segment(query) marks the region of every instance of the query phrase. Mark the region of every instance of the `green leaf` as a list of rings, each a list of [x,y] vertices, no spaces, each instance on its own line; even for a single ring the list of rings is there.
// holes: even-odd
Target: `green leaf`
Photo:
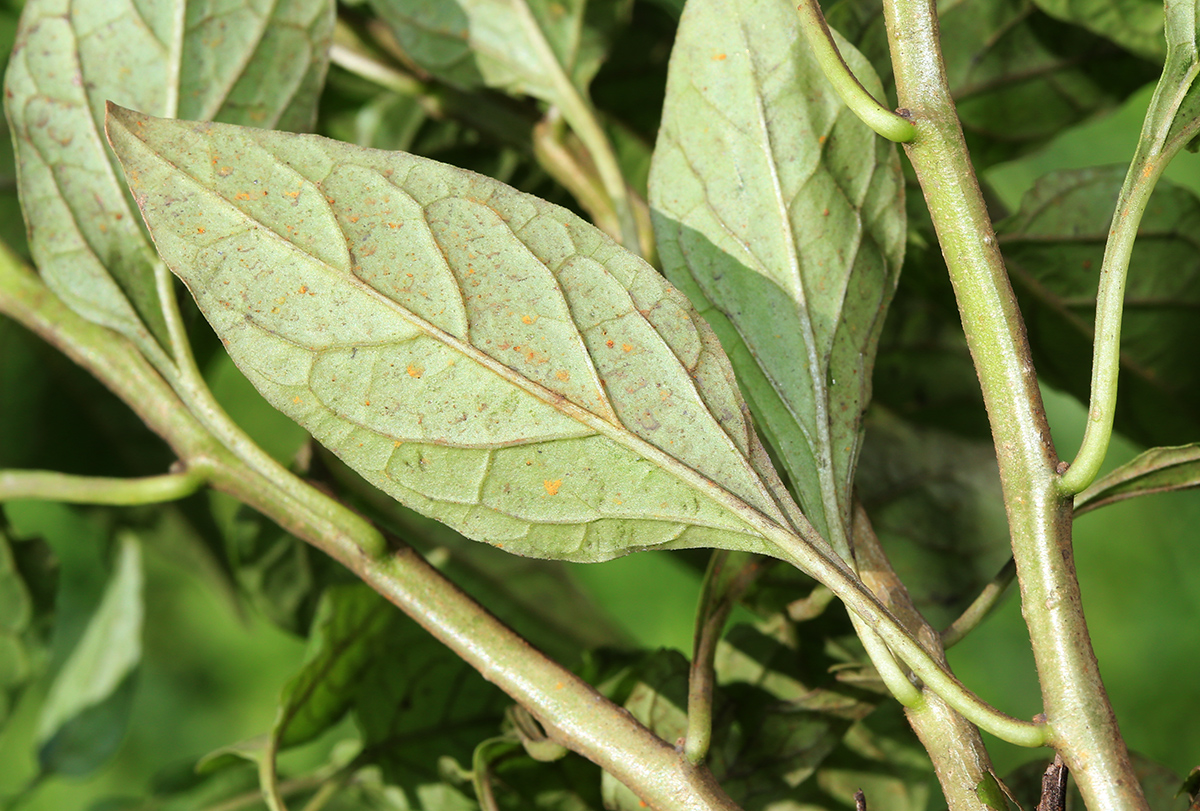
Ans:
[[[309,742],[340,720],[352,704],[364,671],[374,665],[391,630],[397,610],[368,588],[358,585],[333,586],[323,594],[309,643],[309,655],[301,671],[284,687],[279,710],[271,734],[278,750]]]
[[[26,638],[33,614],[32,600],[21,573],[17,570],[9,542],[5,534],[0,530],[0,730],[4,727],[19,692],[33,675],[33,665]]]
[[[762,515],[784,527],[791,507],[758,443],[717,340],[683,298],[644,263],[571,214],[481,176],[401,153],[381,153],[313,137],[157,119],[113,107],[109,131],[164,260],[185,282],[236,362],[264,396],[379,489],[467,535],[528,556],[596,562],[642,548],[708,546],[766,552],[763,538],[746,522]]]
[[[1152,448],[1099,479],[1075,498],[1076,515],[1125,499],[1143,495],[1192,488],[1200,486],[1200,443],[1176,447]]]
[[[562,104],[567,87],[584,93],[606,56],[609,37],[633,4],[628,0],[456,0],[409,2],[402,0],[371,0],[372,9],[388,24],[405,54],[424,70],[449,83],[466,88],[485,86],[500,89],[514,95],[529,95],[552,104]]]
[[[1121,50],[1107,40],[1074,25],[1063,23],[1038,10],[1033,0],[941,0],[937,8],[947,80],[959,114],[972,158],[978,169],[1022,155],[1046,143],[1067,128],[1118,106],[1123,100],[1156,77],[1157,66]],[[870,0],[842,0],[829,7],[827,18],[868,56],[894,99],[890,54],[880,5]]]
[[[909,591],[914,604],[934,627],[945,627],[957,617],[1008,560],[1011,551],[995,453],[990,441],[966,438],[928,426],[914,426],[878,408],[868,418],[857,493],[896,572]]]
[[[105,100],[111,99],[163,115],[214,119],[271,127],[306,127],[311,123],[324,74],[333,20],[333,3],[328,0],[290,0],[269,4],[244,0],[212,9],[208,4],[183,0],[89,0],[28,0],[6,79],[6,109],[16,143],[22,203],[30,230],[30,250],[49,287],[81,315],[127,334],[146,352],[159,355],[166,329],[154,284],[155,256],[130,203],[102,131]]]
[[[1148,59],[1161,60],[1165,57],[1166,44],[1163,37],[1164,23],[1163,4],[1157,0],[1034,0],[1041,9],[1058,18],[1086,28],[1119,44],[1123,47]],[[1169,3],[1167,7],[1195,5],[1186,1],[1179,3]]]
[[[143,619],[142,574],[140,544],[131,534],[120,537],[119,550],[113,573],[102,600],[79,643],[54,679],[42,709],[38,724],[39,759],[44,772],[78,774],[90,772],[110,756],[120,741],[128,714],[133,677],[141,659],[141,634]]]
[[[805,44],[793,4],[780,0],[692,0],[686,8],[672,56],[666,105],[651,172],[650,195],[660,253],[668,278],[687,293],[721,338],[761,427],[781,456],[806,515],[824,536],[836,540],[848,525],[851,485],[861,441],[860,422],[870,395],[872,362],[883,317],[894,290],[904,249],[905,217],[899,160],[892,145],[877,138],[836,96]],[[843,40],[839,46],[854,71],[877,96],[880,88],[866,60]]]
[[[1145,445],[1179,445],[1200,436],[1200,369],[1195,362],[1194,347],[1200,344],[1200,323],[1194,312],[1200,305],[1200,200],[1188,190],[1161,180],[1145,211],[1131,260],[1126,291],[1115,429]],[[1041,179],[1022,201],[1019,212],[998,224],[996,232],[1025,317],[1037,368],[1047,382],[1087,402],[1090,385],[1090,365],[1097,282],[1114,203],[1125,173],[1123,166],[1052,173]]]

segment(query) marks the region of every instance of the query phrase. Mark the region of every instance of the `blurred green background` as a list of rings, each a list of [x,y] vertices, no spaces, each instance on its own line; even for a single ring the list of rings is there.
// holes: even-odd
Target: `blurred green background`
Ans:
[[[148,544],[146,654],[128,734],[115,760],[87,780],[49,780],[22,807],[32,811],[88,808],[99,797],[145,793],[153,776],[189,768],[199,756],[220,746],[264,732],[272,722],[277,692],[303,659],[304,643],[249,611],[240,616],[196,572]],[[1195,562],[1200,543],[1200,492],[1148,498],[1105,508],[1082,518],[1077,525],[1077,560],[1095,645],[1121,725],[1132,747],[1182,774],[1200,762],[1200,686],[1196,665],[1200,644],[1200,579]],[[689,650],[700,575],[667,553],[644,553],[601,565],[573,567],[577,578],[640,644]],[[952,665],[968,685],[1009,713],[1028,718],[1040,709],[1032,658],[1016,599],[1009,598],[993,618],[951,653]],[[1132,153],[1150,89],[1135,95],[1118,113],[1075,130],[1035,155],[989,170],[986,179],[1011,209],[1037,177],[1051,170],[1125,161]],[[0,796],[15,790],[35,768],[30,745],[41,693],[24,694],[12,723],[0,735]],[[1059,452],[1069,458],[1082,434],[1084,407],[1066,396],[1045,392]],[[282,451],[296,442],[295,428],[252,406],[241,414]],[[1185,153],[1166,175],[1200,193],[1200,157]],[[994,752],[1000,773],[1037,755],[996,742]],[[229,367],[220,367],[215,382],[229,396],[243,385]],[[1110,452],[1110,466],[1125,461],[1141,449],[1119,440]]]

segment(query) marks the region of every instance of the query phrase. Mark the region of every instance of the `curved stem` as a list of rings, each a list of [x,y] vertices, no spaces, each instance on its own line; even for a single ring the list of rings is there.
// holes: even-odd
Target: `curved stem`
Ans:
[[[269,811],[289,811],[281,795],[276,766],[276,757],[277,753],[275,736],[271,735],[258,765],[259,784],[263,800]]]
[[[193,466],[185,471],[142,478],[118,478],[81,476],[51,471],[25,470],[0,470],[0,502],[18,499],[39,499],[82,504],[129,506],[159,503],[181,499],[201,489],[208,481],[207,471],[201,466]]]
[[[911,141],[916,136],[916,129],[910,120],[888,109],[871,95],[854,75],[840,53],[817,0],[803,0],[798,7],[802,28],[819,64],[838,95],[854,114],[879,135],[891,141],[903,143]]]
[[[1070,501],[1058,491],[1058,464],[1019,311],[975,176],[942,62],[934,0],[884,0],[884,9],[900,103],[911,110],[919,134],[905,148],[921,184],[948,268],[991,423],[1026,618],[1038,671],[1047,721],[1041,731],[1070,765],[1090,810],[1099,811],[1146,809],[1146,804],[1108,700],[1090,642],[1071,547]]]
[[[943,648],[948,649],[959,642],[985,619],[998,604],[1016,575],[1015,559],[1009,558],[999,572],[984,588],[976,599],[945,629],[941,633]]]
[[[852,623],[871,661],[887,689],[898,702],[907,709],[919,708],[924,702],[923,692],[910,680],[880,636],[855,613],[851,612]]]

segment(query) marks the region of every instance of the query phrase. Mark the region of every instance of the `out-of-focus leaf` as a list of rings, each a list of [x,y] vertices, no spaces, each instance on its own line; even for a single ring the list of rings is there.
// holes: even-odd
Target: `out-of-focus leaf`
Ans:
[[[1185,189],[1161,180],[1145,211],[1131,260],[1126,291],[1115,429],[1145,445],[1176,445],[1193,441],[1200,433],[1200,368],[1195,361],[1195,347],[1200,345],[1200,320],[1194,316],[1200,305],[1200,199]],[[1093,328],[1098,277],[1115,201],[1125,173],[1123,166],[1052,173],[1041,179],[1022,201],[1020,211],[997,225],[997,234],[1024,313],[1037,368],[1046,381],[1086,402],[1089,394]]]
[[[1033,0],[944,0],[938,3],[939,28],[948,80],[975,164],[980,169],[1033,150],[1059,134],[1064,129],[1118,106],[1125,98],[1155,78],[1158,69],[1149,62],[1123,51],[1101,37],[1055,19],[1038,10]],[[841,0],[828,8],[829,23],[855,42],[878,70],[888,92],[893,94],[890,58],[880,5],[869,0]]]
[[[2,729],[9,716],[16,695],[33,674],[33,665],[25,638],[31,623],[33,608],[32,600],[19,571],[16,567],[7,537],[0,530],[0,729]]]
[[[1034,0],[1041,9],[1058,18],[1085,28],[1110,39],[1131,51],[1153,60],[1160,61],[1165,57],[1166,45],[1163,35],[1164,23],[1163,4],[1155,0]],[[1177,5],[1189,5],[1186,1]]]
[[[279,749],[306,743],[337,722],[347,711],[354,699],[358,683],[364,672],[380,654],[392,625],[396,609],[371,590],[356,584],[329,588],[322,598],[310,639],[308,659],[299,673],[284,687],[279,710],[271,734]]]
[[[141,659],[141,636],[143,613],[141,556],[139,542],[130,534],[120,537],[118,554],[111,579],[102,600],[79,643],[54,679],[42,709],[38,725],[39,759],[43,772],[79,775],[92,771],[114,752],[123,734],[131,703],[133,678]]]
[[[1135,751],[1131,751],[1130,756],[1134,772],[1141,783],[1150,811],[1188,811],[1188,798],[1179,793],[1180,779],[1176,774],[1166,767]],[[1041,792],[1041,778],[1050,761],[1043,759],[1028,761],[1004,777],[1004,784],[1023,808],[1036,808]],[[1084,811],[1085,806],[1074,780],[1068,782],[1066,811]]]
[[[693,0],[687,6],[672,55],[663,122],[655,152],[649,189],[659,250],[668,277],[688,295],[720,336],[760,425],[782,457],[806,515],[824,536],[836,540],[848,525],[851,485],[861,440],[860,421],[869,398],[875,346],[904,252],[905,224],[902,177],[894,145],[876,137],[836,96],[806,45],[793,4],[780,0]],[[869,64],[844,40],[841,52],[870,90],[880,90]]]
[[[958,616],[1011,555],[995,452],[989,441],[969,439],[930,427],[913,426],[879,408],[868,419],[860,474],[856,484],[858,495],[895,570],[908,589],[914,604],[934,627],[943,627]]]
[[[335,5],[327,0],[288,0],[278,3],[244,0],[214,8],[209,4],[184,0],[88,0],[28,0],[5,83],[5,106],[16,140],[19,180],[33,257],[51,289],[81,315],[127,334],[145,351],[156,353],[166,331],[153,281],[154,251],[142,230],[103,137],[104,103],[110,99],[163,115],[216,119],[258,126],[304,128],[311,124],[325,71]]]
[[[372,9],[388,24],[401,48],[422,70],[459,87],[489,86],[517,95],[529,95],[552,104],[561,104],[564,94],[564,84],[584,93],[607,53],[609,37],[630,10],[630,0],[446,0],[442,2],[406,2],[402,0],[371,0]]]
[[[790,503],[758,442],[717,339],[679,293],[640,260],[573,215],[483,177],[401,153],[379,153],[310,136],[156,119],[113,107],[109,131],[164,259],[183,278],[240,368],[267,398],[371,482],[402,502],[471,536],[528,556],[596,562],[643,548],[719,547],[764,552],[767,544],[742,518],[745,505],[787,527]]]
[[[1130,461],[1102,477],[1075,498],[1075,511],[1077,515],[1117,501],[1142,495],[1191,488],[1200,486],[1200,443],[1183,446],[1149,449]]]

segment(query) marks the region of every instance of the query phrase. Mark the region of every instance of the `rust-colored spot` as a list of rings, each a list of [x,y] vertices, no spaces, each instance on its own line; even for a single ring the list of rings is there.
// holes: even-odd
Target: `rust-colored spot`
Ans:
[[[301,399],[297,396],[293,398],[293,403],[297,404],[301,403]]]
[[[300,294],[304,294],[308,292],[308,289],[306,285],[301,285],[298,291]]]
[[[826,208],[824,208],[822,214],[823,212],[823,216],[829,216],[830,214],[830,209]]]
[[[555,373],[555,377],[559,380],[564,382],[568,381],[570,377],[569,372],[561,370]]]
[[[1092,266],[1092,262],[1089,260],[1083,260],[1082,266],[1084,270],[1090,270]]]
[[[622,346],[623,351],[627,353],[632,351],[633,346],[627,343],[623,343]]]
[[[197,227],[197,233],[200,234],[204,234],[207,230],[203,227]]]
[[[360,219],[360,215],[352,215],[347,219],[349,219],[351,223],[356,223]]]
[[[293,199],[297,199],[301,191],[297,190],[296,191],[284,193],[286,194],[284,195]]]
[[[525,463],[528,466],[532,466],[533,462],[533,460],[526,460]]]
[[[544,487],[548,494],[552,496],[556,495],[562,485],[562,481],[560,478],[555,480],[544,480]]]
[[[394,448],[399,448],[403,444],[400,440],[395,440],[394,443]]]
[[[614,347],[614,345],[615,345],[613,340],[610,339],[606,341],[606,346],[610,348]]]
[[[711,58],[715,61],[724,61],[728,56],[724,53],[718,53]]]
[[[495,544],[496,549],[497,548],[502,549],[504,548],[504,543],[500,542]]]
[[[536,315],[531,316],[529,315],[523,315],[520,320],[525,324],[533,324],[537,320],[538,316]]]
[[[555,688],[557,690],[561,690],[565,688],[565,684],[561,681],[560,681],[556,683]]]
[[[250,195],[246,192],[241,192],[235,195],[235,199],[240,200],[250,200]]]
[[[417,365],[408,365],[406,371],[409,376],[415,378],[420,378],[424,372],[424,367]]]
[[[371,401],[369,399],[365,399],[364,401],[364,405],[369,406],[371,405]]]
[[[820,144],[824,144],[828,136],[822,135],[818,137],[818,143]]]

